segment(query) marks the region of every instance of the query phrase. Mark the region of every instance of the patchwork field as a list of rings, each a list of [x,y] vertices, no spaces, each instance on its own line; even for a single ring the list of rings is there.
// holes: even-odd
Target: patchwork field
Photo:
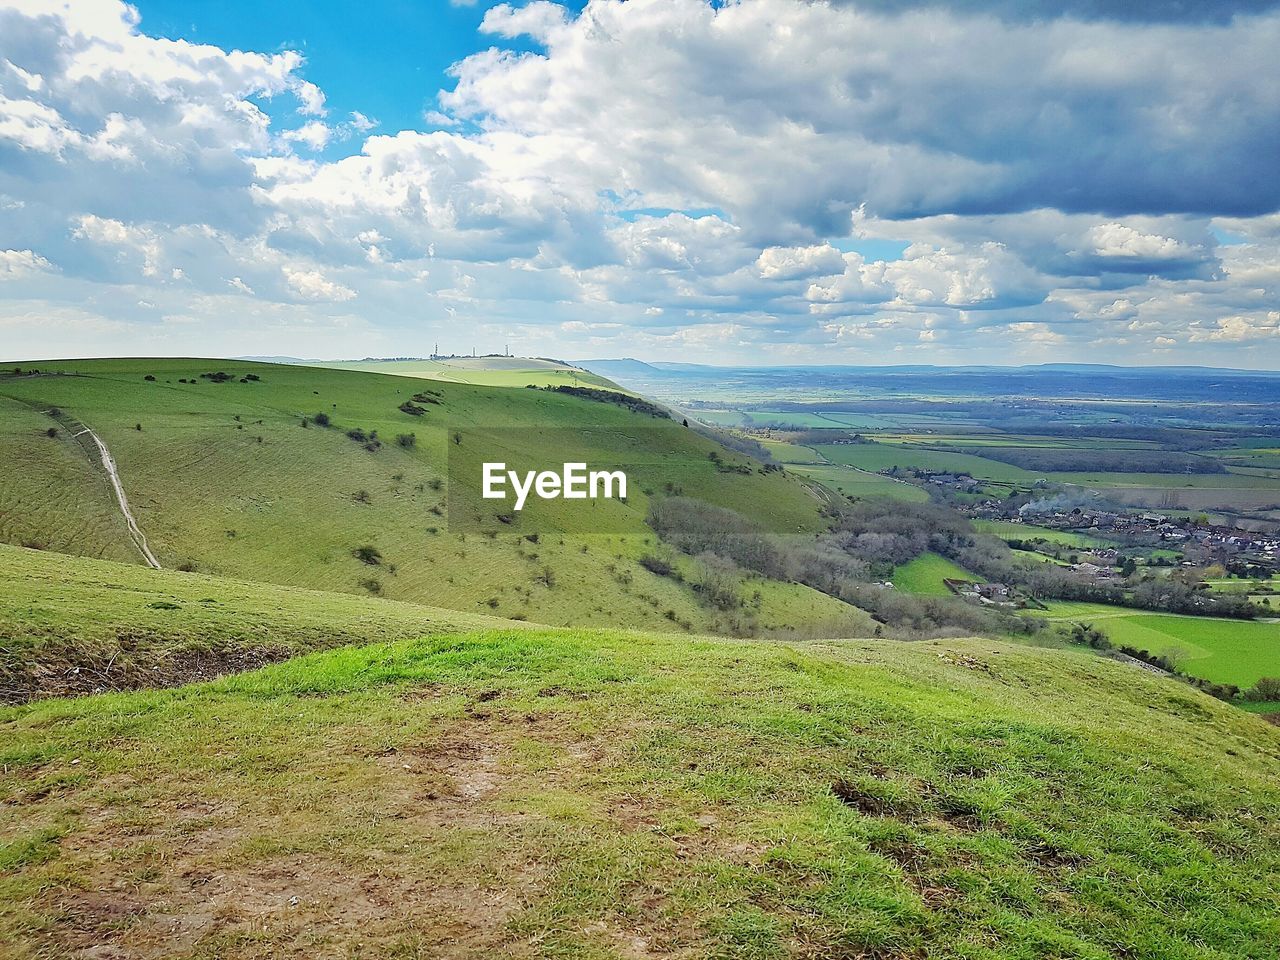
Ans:
[[[974,520],[973,525],[976,530],[1006,539],[1023,540],[1044,540],[1050,543],[1082,548],[1115,546],[1115,542],[1099,537],[1082,533],[1038,526],[1034,524],[987,520]]]
[[[815,447],[829,460],[876,472],[896,467],[904,469],[911,467],[927,470],[970,474],[976,478],[1010,483],[1015,482],[1032,483],[1046,475],[1032,473],[1011,465],[971,455],[932,450],[924,447],[874,443],[859,444],[828,444]]]
[[[1034,471],[982,456],[935,449],[935,443],[879,442],[855,444],[822,444],[814,447],[830,461],[847,464],[875,472],[896,468],[968,474],[978,480],[1010,488],[1031,489],[1039,485],[1072,485],[1091,490],[1118,502],[1147,507],[1202,509],[1237,509],[1256,511],[1280,505],[1280,479],[1259,471],[1247,472],[1230,467],[1226,473],[1178,473]],[[999,445],[989,438],[987,446]],[[1106,448],[1103,443],[1092,449]]]

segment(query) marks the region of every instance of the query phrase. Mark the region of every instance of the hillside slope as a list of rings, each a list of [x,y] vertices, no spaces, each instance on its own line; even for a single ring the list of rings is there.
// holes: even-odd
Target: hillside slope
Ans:
[[[776,529],[805,534],[823,527],[819,500],[804,479],[761,470],[672,421],[554,392],[416,381],[361,372],[214,360],[115,360],[40,363],[41,376],[0,376],[0,402],[20,415],[0,420],[0,539],[89,556],[137,560],[104,480],[91,469],[70,428],[45,436],[72,417],[100,434],[115,458],[136,518],[163,566],[322,590],[362,593],[556,625],[586,624],[744,633],[777,630],[811,636],[870,633],[865,613],[803,587],[740,579],[741,605],[729,611],[709,606],[691,585],[654,575],[637,561],[657,545],[644,521],[650,496],[673,490],[769,519]],[[633,481],[628,500],[548,505],[541,525],[526,515],[505,518],[477,493],[449,489],[450,452],[473,466],[493,449],[512,463],[534,461],[626,462]],[[318,413],[332,420],[328,428],[315,424]],[[378,432],[377,445],[355,439]],[[411,447],[396,442],[412,433]]]
[[[0,939],[6,956],[252,957],[915,958],[1273,958],[1280,942],[1280,731],[1185,688],[1088,654],[1034,650],[985,641],[774,643],[638,634],[525,630],[456,635],[320,653],[198,687],[43,702],[0,711]]]
[[[461,357],[439,360],[374,360],[325,362],[312,365],[335,369],[356,370],[415,378],[488,386],[510,387],[570,385],[575,386],[592,386],[621,391],[621,387],[605,378],[579,367],[548,359],[498,356],[473,358]]]
[[[417,637],[449,631],[501,627],[511,629],[521,625],[491,617],[388,600],[232,580],[61,555],[0,545],[0,703],[19,703],[38,696],[63,695],[169,685],[203,679],[341,645]]]

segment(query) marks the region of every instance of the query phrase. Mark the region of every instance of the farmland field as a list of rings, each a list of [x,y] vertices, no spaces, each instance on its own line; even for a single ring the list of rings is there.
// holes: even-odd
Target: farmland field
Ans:
[[[815,447],[829,460],[876,472],[896,466],[902,468],[914,467],[929,470],[970,474],[976,478],[1007,482],[1030,483],[1046,475],[1031,473],[1011,465],[971,455],[939,451],[913,446],[873,443],[857,444],[826,444]]]
[[[756,438],[775,460],[781,463],[790,464],[819,464],[823,462],[823,457],[812,448],[765,437]]]
[[[973,520],[973,526],[980,532],[987,533],[1007,539],[1024,540],[1042,539],[1051,543],[1074,547],[1103,547],[1115,545],[1113,541],[1087,534],[1038,526],[1034,524],[987,520]]]
[[[885,497],[913,502],[927,502],[928,493],[919,486],[842,465],[788,465],[789,470],[818,481],[842,494],[855,497]]]
[[[947,596],[950,592],[943,579],[965,580],[975,582],[981,579],[946,558],[934,553],[926,553],[894,569],[892,580],[895,587],[905,592],[925,595],[940,596]]]
[[[1164,614],[1107,605],[1051,601],[1045,615],[1052,620],[1092,623],[1103,630],[1116,645],[1127,645],[1173,658],[1184,672],[1216,682],[1236,684],[1242,688],[1250,687],[1261,677],[1280,677],[1280,623],[1243,621]]]

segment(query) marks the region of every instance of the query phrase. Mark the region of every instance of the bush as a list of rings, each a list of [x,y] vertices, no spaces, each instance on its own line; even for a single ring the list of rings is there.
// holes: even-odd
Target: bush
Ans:
[[[325,427],[329,427],[331,424],[331,420],[328,414],[322,412],[314,414],[313,420],[318,426]]]
[[[396,438],[397,444],[403,448],[414,448],[416,445],[416,435],[412,433],[406,434],[398,434]]]
[[[642,556],[638,559],[638,563],[647,570],[659,576],[671,576],[676,573],[674,566],[668,559],[655,554],[647,554]]]
[[[50,438],[56,438],[58,435],[58,429],[55,427],[50,427],[45,431],[45,435]]]
[[[1264,677],[1259,679],[1253,687],[1244,693],[1244,699],[1252,701],[1280,701],[1280,678],[1272,677]]]
[[[353,556],[361,562],[367,565],[376,566],[381,564],[383,558],[379,550],[375,547],[371,545],[359,546],[352,551]]]

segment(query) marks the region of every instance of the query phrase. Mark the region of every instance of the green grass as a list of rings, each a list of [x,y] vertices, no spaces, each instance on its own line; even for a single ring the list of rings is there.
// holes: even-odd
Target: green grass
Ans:
[[[1161,614],[1101,604],[1050,601],[1045,615],[1052,620],[1092,623],[1104,631],[1115,645],[1126,645],[1173,658],[1182,672],[1215,682],[1235,684],[1243,689],[1251,687],[1260,677],[1280,677],[1280,623]]]
[[[1269,578],[1229,578],[1211,579],[1204,581],[1212,591],[1222,593],[1254,593],[1258,587],[1280,590],[1280,573]]]
[[[213,675],[334,646],[422,636],[447,631],[514,625],[496,618],[392,601],[149,569],[136,565],[78,558],[0,545],[0,702],[19,702],[32,694],[49,695],[163,685]]]
[[[13,544],[33,540],[58,551],[138,562],[106,483],[66,432],[52,440],[43,433],[54,422],[38,412],[53,404],[97,430],[112,450],[135,514],[161,564],[219,576],[367,595],[556,625],[590,625],[728,632],[751,629],[746,612],[730,618],[700,602],[691,587],[653,576],[636,562],[656,543],[645,521],[650,495],[662,495],[665,487],[760,518],[776,531],[805,534],[826,526],[805,478],[776,473],[720,471],[707,455],[718,450],[729,465],[746,462],[676,422],[632,413],[619,406],[541,391],[418,380],[356,371],[217,360],[126,359],[43,363],[40,368],[66,375],[0,379],[0,538]],[[500,507],[479,498],[479,461],[496,458],[516,464],[544,463],[549,458],[625,464],[632,483],[628,503],[555,501],[529,509],[510,525],[499,521]],[[793,584],[782,588],[801,629],[811,591]],[[423,388],[440,394],[421,417],[397,408]],[[475,487],[448,492],[449,459],[475,475]],[[344,435],[351,427],[377,431],[385,445],[372,453]],[[368,566],[353,554],[365,544],[379,549],[384,562]],[[319,411],[332,417],[334,428],[300,425]],[[221,369],[235,377],[219,385],[199,376]],[[401,432],[417,436],[412,449],[394,443]],[[777,622],[773,611],[763,609],[759,617]],[[261,381],[238,383],[249,372]],[[472,439],[455,445],[455,432]]]
[[[823,464],[823,457],[810,447],[764,437],[752,437],[765,448],[776,461],[786,464]]]
[[[919,486],[839,465],[804,465],[788,465],[789,470],[811,478],[842,494],[856,498],[883,497],[914,502],[926,502],[929,498],[927,492]]]
[[[880,443],[821,445],[814,447],[829,460],[879,472],[894,467],[971,474],[975,479],[1020,489],[1031,489],[1038,481],[1079,486],[1148,508],[1156,508],[1173,495],[1180,505],[1192,509],[1257,509],[1280,503],[1280,478],[1240,473],[1200,474],[1195,475],[1105,472],[1034,472],[984,457],[932,449],[933,444],[948,441],[940,434],[927,445],[911,443]]]
[[[1101,486],[1119,489],[1130,488],[1149,488],[1228,491],[1257,490],[1260,495],[1270,494],[1273,502],[1280,502],[1280,479],[1235,473],[1177,474],[1100,472],[1096,473],[1083,473],[1061,472],[1044,475],[1058,482],[1079,484],[1086,486]]]
[[[976,530],[1006,539],[1029,540],[1041,539],[1050,543],[1073,547],[1101,547],[1116,546],[1115,542],[1104,538],[1082,533],[1038,526],[1033,524],[986,520],[974,520],[973,525]]]
[[[943,581],[947,579],[965,580],[975,582],[980,579],[952,561],[936,553],[928,552],[896,568],[892,578],[895,588],[910,593],[937,596],[949,595],[949,590]]]
[[[80,952],[176,957],[439,956],[770,958],[795,957],[1070,958],[1160,960],[1276,957],[1280,936],[1280,731],[1183,686],[1082,652],[1034,650],[987,641],[785,644],[624,633],[500,631],[328,651],[202,686],[33,704],[0,712],[0,942],[15,960]]]
[[[915,467],[919,469],[963,473],[969,473],[976,478],[1005,482],[1018,482],[1029,483],[1047,475],[1032,473],[1011,465],[972,455],[938,451],[918,446],[872,443],[859,444],[821,445],[816,448],[829,460],[876,472],[896,466],[902,468]]]
[[[107,480],[94,468],[81,449],[54,421],[27,406],[0,396],[0,541],[124,561],[137,561],[138,557]],[[55,439],[44,435],[49,428],[60,430]]]

